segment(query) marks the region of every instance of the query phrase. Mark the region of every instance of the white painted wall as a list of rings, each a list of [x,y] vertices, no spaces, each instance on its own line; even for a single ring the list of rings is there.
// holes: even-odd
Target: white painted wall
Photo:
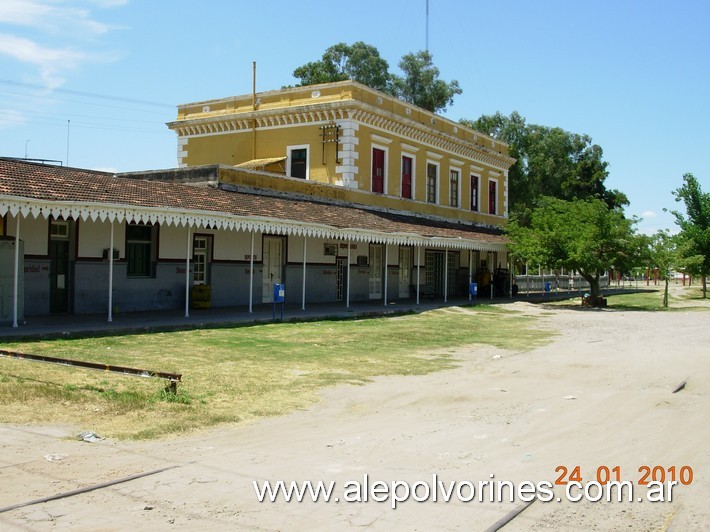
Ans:
[[[48,220],[43,217],[34,218],[30,216],[28,217],[22,217],[20,224],[20,238],[24,243],[24,253],[27,255],[41,255],[46,256],[48,253]],[[16,218],[8,214],[7,233],[8,236],[16,236]]]
[[[249,260],[251,236],[250,233],[242,231],[216,231],[214,234],[214,260]],[[254,253],[258,258],[261,257],[261,245],[262,241],[260,233],[256,233],[254,240]]]
[[[110,248],[110,233],[111,223],[108,221],[99,221],[93,222],[89,220],[79,222],[78,237],[78,258],[102,258],[103,250]],[[125,257],[125,223],[114,222],[114,249],[119,249],[119,257]]]

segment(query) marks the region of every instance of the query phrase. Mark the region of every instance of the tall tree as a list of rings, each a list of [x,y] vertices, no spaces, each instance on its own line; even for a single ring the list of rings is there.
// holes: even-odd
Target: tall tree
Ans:
[[[328,48],[320,60],[307,63],[295,69],[292,75],[299,79],[299,86],[341,81],[350,79],[386,93],[433,112],[443,111],[453,103],[454,96],[463,92],[457,81],[445,82],[439,78],[440,71],[433,63],[432,55],[426,51],[404,55],[399,64],[404,76],[398,76],[390,73],[387,61],[381,57],[376,47],[362,42],[357,42],[351,45],[339,43]]]
[[[592,142],[591,136],[572,133],[559,128],[529,124],[515,111],[508,117],[500,114],[485,115],[474,121],[463,119],[461,123],[507,143],[511,154],[517,161],[509,171],[509,179],[511,211],[524,216],[533,208],[539,197],[545,195],[567,200],[594,198],[603,199],[612,209],[628,205],[628,199],[621,191],[606,189],[605,181],[608,176],[607,164],[603,159],[603,149]]]
[[[650,270],[657,270],[660,277],[664,280],[663,307],[669,307],[669,285],[670,277],[673,271],[679,264],[679,250],[676,244],[677,238],[666,231],[659,231],[649,238],[648,247],[648,265]]]
[[[425,50],[414,53],[406,54],[399,63],[399,67],[404,72],[404,77],[394,76],[393,80],[394,94],[403,100],[435,113],[445,111],[447,107],[452,105],[454,96],[463,93],[456,79],[449,82],[439,79],[440,71],[433,63],[433,56]]]
[[[537,188],[531,182],[529,178],[529,167],[527,154],[528,128],[524,117],[516,112],[511,113],[510,117],[503,116],[499,111],[493,115],[484,115],[475,121],[463,119],[460,122],[468,127],[487,134],[496,139],[505,142],[509,145],[509,154],[516,159],[516,163],[509,169],[508,181],[510,208],[518,212],[522,209],[515,208],[527,203],[526,198],[530,197]]]
[[[339,43],[327,48],[320,61],[310,62],[295,69],[293,75],[300,80],[299,85],[307,85],[348,80],[353,80],[380,91],[391,93],[392,89],[392,79],[387,61],[381,57],[378,50],[374,46],[358,41],[351,45],[344,43]]]
[[[679,211],[671,211],[676,219],[676,223],[681,229],[679,236],[681,240],[680,246],[685,269],[692,273],[700,275],[702,279],[703,298],[707,298],[707,276],[710,271],[710,193],[703,192],[699,183],[692,173],[687,173],[683,175],[684,184],[673,193],[677,202],[683,202],[685,205],[686,215]]]
[[[569,201],[548,197],[541,197],[538,206],[532,210],[528,223],[522,225],[515,217],[508,226],[510,241],[509,248],[515,257],[552,269],[576,270],[589,283],[592,300],[596,302],[600,294],[600,276],[612,267],[623,271],[635,266],[640,259],[644,240],[636,234],[634,227],[635,220],[626,219],[621,210],[610,208],[603,200],[595,198]]]

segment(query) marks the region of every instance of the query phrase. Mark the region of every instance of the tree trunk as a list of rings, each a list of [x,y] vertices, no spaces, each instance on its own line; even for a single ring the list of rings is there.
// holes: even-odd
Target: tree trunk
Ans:
[[[669,305],[669,279],[667,275],[665,278],[665,287],[663,299],[663,307],[668,307]]]
[[[707,277],[704,273],[702,276],[702,285],[703,299],[706,299],[707,297]]]
[[[590,294],[592,302],[596,302],[601,295],[600,284],[599,280],[600,276],[597,271],[594,275],[584,272],[580,271],[580,275],[589,283],[590,287]]]

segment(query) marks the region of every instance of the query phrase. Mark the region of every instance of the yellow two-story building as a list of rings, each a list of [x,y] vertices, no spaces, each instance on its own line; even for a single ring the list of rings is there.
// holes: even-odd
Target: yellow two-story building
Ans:
[[[159,309],[208,306],[249,306],[271,302],[285,292],[286,303],[337,302],[349,306],[351,301],[439,298],[467,295],[473,280],[483,294],[505,293],[510,283],[505,271],[508,260],[503,230],[508,214],[507,175],[512,162],[506,145],[461,125],[354,82],[347,82],[292,88],[180,105],[176,120],[167,124],[177,135],[177,168],[115,174],[0,158],[0,287],[0,321],[18,322],[23,315],[102,312]]]
[[[490,226],[503,226],[507,217],[507,173],[514,160],[508,156],[508,145],[461,125],[355,82],[345,81],[314,86],[300,87],[180,105],[177,120],[167,125],[178,134],[178,165],[182,167],[212,164],[218,164],[262,170],[312,182],[327,184],[370,194],[344,194],[354,202],[389,208],[398,208],[414,213],[454,219]]]

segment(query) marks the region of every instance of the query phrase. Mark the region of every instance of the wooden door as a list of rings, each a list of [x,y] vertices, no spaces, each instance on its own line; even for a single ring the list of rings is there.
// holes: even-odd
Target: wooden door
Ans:
[[[369,290],[369,299],[380,299],[383,297],[382,288],[382,284],[383,280],[382,276],[383,262],[382,245],[370,245],[370,267]]]
[[[401,197],[411,199],[412,197],[412,163],[413,161],[411,157],[403,156],[402,159],[402,186]]]
[[[50,270],[50,313],[64,313],[68,311],[68,305],[69,283],[70,279],[69,272],[69,241],[65,240],[51,239],[49,246]]]
[[[383,193],[384,191],[384,178],[385,156],[384,150],[373,148],[372,153],[372,192]]]
[[[279,237],[264,237],[263,242],[263,272],[262,295],[262,303],[273,303],[273,285],[283,283],[283,239]]]
[[[407,247],[400,247],[399,252],[399,298],[410,298],[411,273],[411,248]]]

